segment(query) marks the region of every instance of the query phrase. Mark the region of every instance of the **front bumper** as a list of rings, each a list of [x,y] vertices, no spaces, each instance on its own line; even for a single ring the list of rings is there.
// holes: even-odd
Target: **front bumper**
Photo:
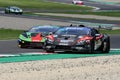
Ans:
[[[59,50],[63,51],[67,51],[80,52],[89,51],[90,49],[90,45],[78,45],[70,46],[56,45],[47,45],[45,48],[45,49],[50,50],[51,49],[57,51],[61,51]]]
[[[11,12],[9,13],[18,14],[23,14],[23,12]]]
[[[22,45],[28,47],[41,47],[42,48],[44,43],[42,42],[32,42],[20,40],[18,40],[19,45]]]

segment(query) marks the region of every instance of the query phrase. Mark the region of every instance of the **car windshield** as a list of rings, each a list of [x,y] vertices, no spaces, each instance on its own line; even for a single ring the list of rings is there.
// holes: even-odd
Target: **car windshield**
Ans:
[[[75,28],[71,27],[67,27],[69,28],[62,28],[58,30],[55,34],[60,35],[67,35],[65,34],[70,35],[86,35],[90,34],[90,29],[89,28],[85,28],[73,27]]]
[[[36,26],[38,27],[34,27],[29,30],[29,32],[38,33],[39,32],[46,33],[50,32],[54,32],[60,27],[56,26]]]
[[[21,8],[17,7],[9,7],[12,9],[18,9],[19,10]]]
[[[80,0],[72,0],[75,1],[82,1]]]

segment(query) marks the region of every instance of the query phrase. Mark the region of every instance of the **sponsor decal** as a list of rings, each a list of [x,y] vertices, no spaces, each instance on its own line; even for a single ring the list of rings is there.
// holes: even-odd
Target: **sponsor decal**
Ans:
[[[39,33],[34,37],[32,37],[32,42],[40,42],[42,39],[41,34]]]

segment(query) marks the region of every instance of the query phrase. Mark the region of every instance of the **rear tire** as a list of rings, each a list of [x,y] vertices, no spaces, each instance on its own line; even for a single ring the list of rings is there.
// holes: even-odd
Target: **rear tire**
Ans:
[[[102,53],[109,53],[110,49],[110,38],[109,37],[103,41],[102,46],[102,51],[101,49]]]
[[[46,40],[43,45],[43,49],[48,53],[54,53],[54,49],[48,48],[47,47],[48,43],[47,45],[47,40]]]
[[[10,12],[5,11],[5,14],[8,14]]]

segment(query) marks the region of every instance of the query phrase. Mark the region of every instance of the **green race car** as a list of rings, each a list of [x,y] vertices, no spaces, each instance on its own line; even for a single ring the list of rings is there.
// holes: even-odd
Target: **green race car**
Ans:
[[[25,31],[19,35],[18,44],[18,45],[20,48],[35,47],[42,48],[45,40],[46,40],[46,36],[51,33],[52,34],[53,33],[61,27],[57,26],[45,25],[43,26],[35,26],[30,29],[27,31]]]

